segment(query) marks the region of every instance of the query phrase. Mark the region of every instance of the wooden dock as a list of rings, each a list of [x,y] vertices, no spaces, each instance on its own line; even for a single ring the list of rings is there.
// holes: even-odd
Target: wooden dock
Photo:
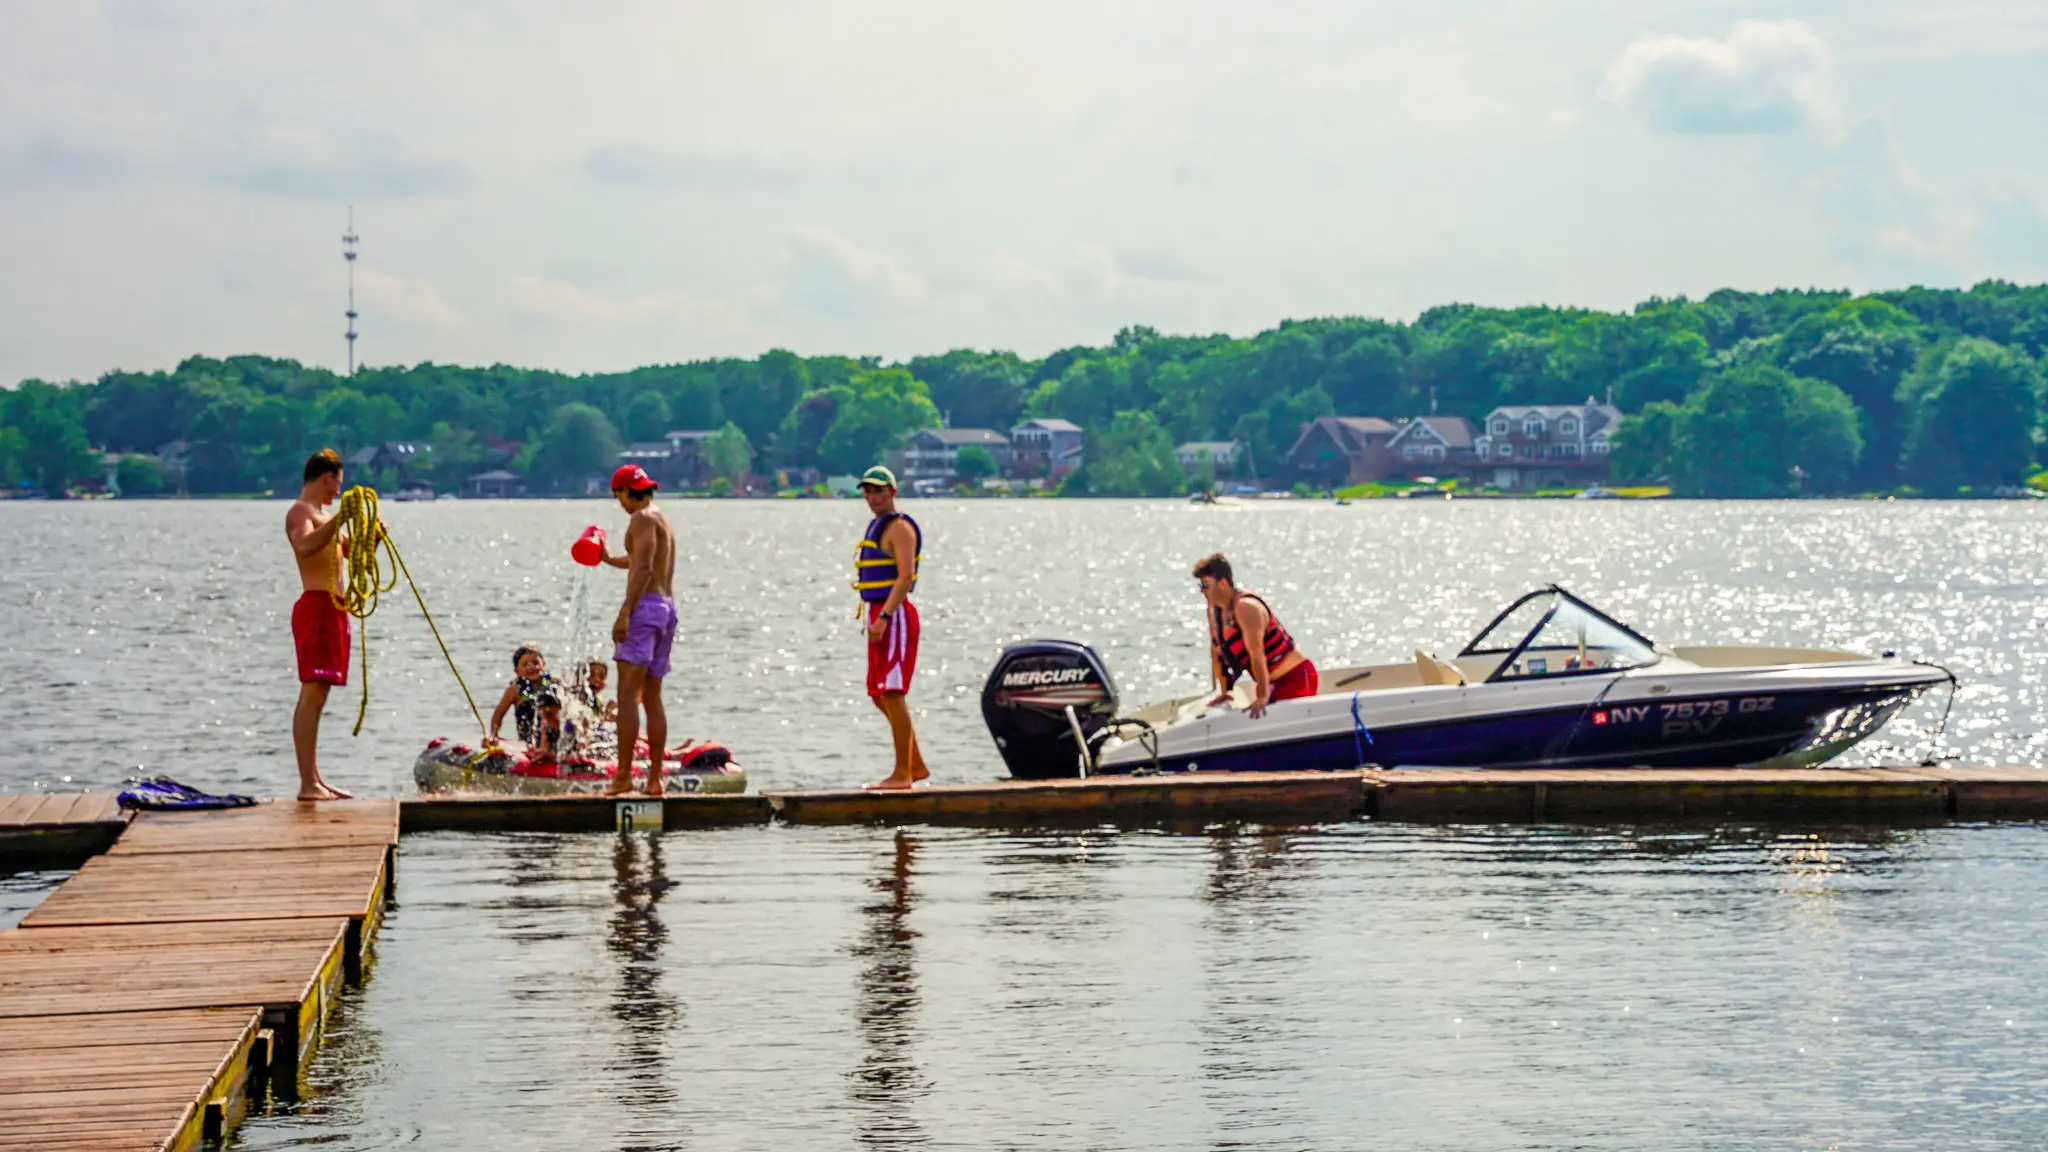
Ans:
[[[0,796],[0,864],[14,857],[32,857],[48,861],[81,860],[107,848],[129,823],[129,815],[118,807],[116,792],[87,792],[83,793],[34,793]]]
[[[184,1148],[218,1137],[265,1094],[293,1096],[342,986],[363,976],[371,943],[391,891],[398,827],[398,801],[383,799],[318,805],[274,801],[250,809],[137,816],[108,853],[91,859],[11,931],[0,932],[0,1146],[11,1148]]]
[[[196,1148],[204,1141],[218,1141],[250,1108],[249,1072],[264,1043],[260,1012],[242,1007],[130,1012],[109,1020],[97,1015],[0,1019],[0,1130],[0,1147],[116,1151]]]
[[[843,790],[771,792],[764,795],[778,818],[792,824],[920,824],[969,827],[1054,828],[1111,826],[1180,828],[1227,822],[1306,824],[1353,820],[1366,810],[1368,783],[1364,773],[1355,772],[1228,773],[1098,777],[1055,781],[1000,781],[987,784],[944,784],[902,792]]]
[[[938,785],[906,792],[874,792],[861,789],[775,791],[743,796],[672,796],[659,801],[611,800],[592,796],[435,798],[400,802],[403,831],[599,831],[631,826],[677,830],[778,822],[803,825],[922,825],[1014,829],[1105,827],[1181,829],[1224,823],[1311,824],[1361,820],[1419,823],[1549,823],[1712,822],[1912,824],[2048,819],[2048,768],[1951,766],[1864,769],[1703,769],[1567,770],[1367,769],[1342,772],[1184,774]]]

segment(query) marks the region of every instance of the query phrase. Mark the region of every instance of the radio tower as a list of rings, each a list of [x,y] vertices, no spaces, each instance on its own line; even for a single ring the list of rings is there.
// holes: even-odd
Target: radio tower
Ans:
[[[351,205],[347,230],[342,238],[345,260],[348,266],[348,308],[345,314],[348,326],[345,339],[347,343],[347,374],[352,376],[355,368],[354,351],[357,334],[355,324],[358,314],[354,302],[354,272],[359,238],[353,230],[353,210]]]

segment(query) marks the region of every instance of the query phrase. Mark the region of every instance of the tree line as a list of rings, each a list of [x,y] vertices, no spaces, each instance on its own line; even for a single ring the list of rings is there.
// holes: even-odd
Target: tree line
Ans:
[[[1430,309],[1409,323],[1352,317],[1292,320],[1250,337],[1175,335],[1129,326],[1104,345],[1074,345],[1038,359],[968,348],[887,365],[877,357],[803,356],[787,351],[594,374],[432,364],[362,369],[351,377],[269,356],[194,357],[165,372],[112,371],[91,382],[26,382],[0,393],[0,480],[57,491],[101,474],[100,452],[152,454],[169,441],[186,442],[184,489],[197,494],[291,489],[307,452],[406,440],[426,445],[407,478],[449,489],[493,460],[519,471],[536,491],[570,491],[607,470],[622,446],[684,428],[721,430],[720,457],[760,471],[787,466],[855,474],[924,426],[1008,428],[1029,416],[1064,417],[1087,430],[1086,463],[1063,492],[1163,496],[1187,484],[1172,449],[1187,440],[1241,440],[1260,476],[1277,477],[1302,424],[1322,415],[1463,415],[1477,421],[1495,406],[1610,399],[1626,413],[1611,457],[1618,481],[1669,482],[1680,495],[1743,496],[1905,491],[1944,494],[2022,483],[2042,459],[2043,357],[2048,351],[2048,286],[1986,281],[1967,290],[1918,288],[1861,295],[1827,290],[1719,291],[1698,300],[1653,298],[1624,313],[1541,306],[1501,309],[1458,304]],[[170,483],[144,455],[122,471],[140,492]]]

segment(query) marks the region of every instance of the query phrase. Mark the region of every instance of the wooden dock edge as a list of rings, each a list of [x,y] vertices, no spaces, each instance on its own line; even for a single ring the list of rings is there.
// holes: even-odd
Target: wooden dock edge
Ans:
[[[115,843],[126,826],[126,822],[102,822],[87,824],[0,827],[0,874],[22,870],[76,868],[86,860],[104,852]]]
[[[282,1099],[297,1099],[301,1078],[317,1052],[327,1022],[347,981],[354,922],[336,924],[336,936],[296,1002],[264,1005],[263,1025],[274,1036],[268,1078],[271,1094]]]
[[[1470,775],[1454,770],[1375,773],[1370,791],[1370,818],[1391,823],[1555,824],[1688,823],[1728,820],[1783,823],[1933,824],[1948,820],[1952,809],[1949,788],[1940,781],[1882,777],[1844,770],[1787,773],[1735,770],[1694,773],[1540,773]]]
[[[748,795],[670,797],[661,801],[660,823],[632,822],[618,800],[590,796],[432,798],[400,801],[400,831],[590,832],[657,826],[666,830],[733,827],[778,822],[802,825],[917,825],[1019,829],[1097,827],[1192,829],[1219,823],[1312,824],[1366,819],[1398,823],[1598,824],[1736,821],[1921,825],[1937,823],[2048,820],[2048,768],[1912,767],[1908,768],[1551,770],[1381,769],[1329,772],[1187,774],[942,785],[905,792],[877,792],[860,789],[771,791]]]
[[[252,1013],[248,1026],[224,1058],[176,1131],[165,1143],[166,1152],[182,1152],[220,1143],[261,1101],[271,1079],[271,1071],[261,1063],[268,1052],[269,1034],[258,1013]]]
[[[618,830],[620,803],[654,804],[643,797],[610,798],[593,795],[530,796],[466,795],[401,799],[399,807],[400,834],[440,831],[511,832],[589,832]],[[662,828],[667,831],[766,824],[771,815],[768,799],[761,794],[682,794],[662,798]]]
[[[796,825],[908,825],[1022,829],[1114,826],[1193,829],[1224,822],[1303,824],[1341,822],[1358,818],[1367,803],[1365,773],[1352,771],[1307,773],[1243,773],[1161,776],[1104,776],[1081,780],[1002,782],[986,785],[944,785],[904,792],[856,790],[766,792],[777,818]]]

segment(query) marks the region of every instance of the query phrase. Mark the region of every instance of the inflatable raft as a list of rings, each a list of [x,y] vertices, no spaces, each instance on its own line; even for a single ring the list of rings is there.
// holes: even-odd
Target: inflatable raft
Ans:
[[[481,792],[527,795],[590,794],[601,792],[609,785],[615,763],[574,756],[541,762],[501,748],[479,750],[447,739],[436,739],[429,743],[413,767],[416,784],[422,793]],[[745,792],[746,773],[722,744],[702,743],[685,747],[664,762],[664,787],[668,794]],[[632,772],[636,787],[644,786],[645,768],[636,762]]]

